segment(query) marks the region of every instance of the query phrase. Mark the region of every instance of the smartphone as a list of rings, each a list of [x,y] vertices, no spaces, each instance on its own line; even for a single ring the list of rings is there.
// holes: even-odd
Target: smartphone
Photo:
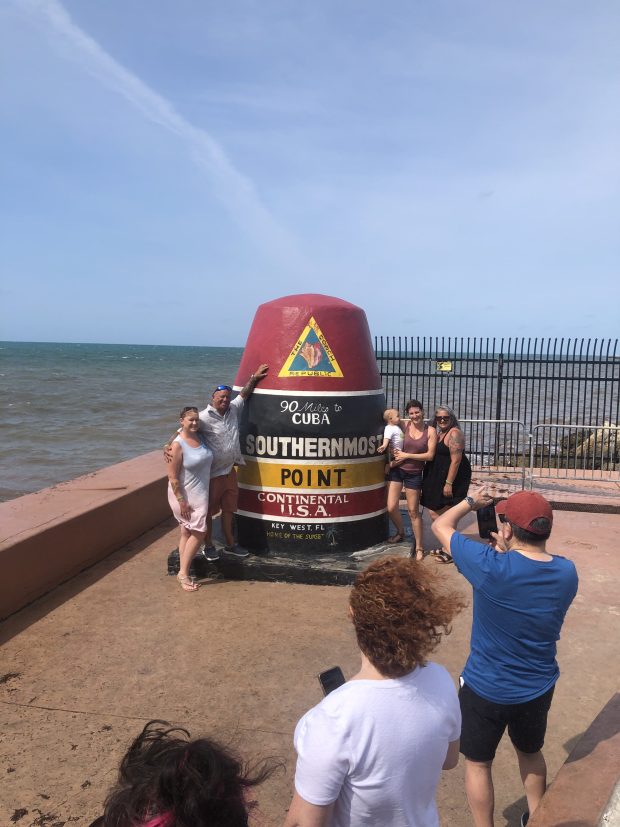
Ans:
[[[490,505],[481,508],[476,512],[477,518],[479,535],[481,539],[491,539],[491,532],[497,533],[498,530],[496,514],[494,505]]]
[[[317,676],[325,696],[337,688],[345,683],[345,677],[340,667],[336,666],[322,672]]]

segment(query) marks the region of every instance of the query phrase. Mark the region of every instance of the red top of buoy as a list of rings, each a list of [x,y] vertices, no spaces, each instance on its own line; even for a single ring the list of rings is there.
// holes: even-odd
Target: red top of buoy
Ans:
[[[316,294],[300,294],[280,298],[263,304],[258,307],[246,344],[235,383],[240,388],[261,362],[269,365],[269,374],[258,386],[257,390],[316,391],[329,392],[381,390],[381,382],[365,313],[361,308],[338,298]]]

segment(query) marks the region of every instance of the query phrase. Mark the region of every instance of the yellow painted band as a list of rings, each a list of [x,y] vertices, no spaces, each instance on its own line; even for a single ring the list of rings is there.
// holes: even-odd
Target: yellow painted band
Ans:
[[[327,489],[354,488],[379,484],[385,481],[384,473],[385,461],[374,458],[370,461],[361,463],[306,464],[293,462],[283,463],[252,461],[238,468],[238,480],[240,485],[253,486],[268,488],[302,489]]]

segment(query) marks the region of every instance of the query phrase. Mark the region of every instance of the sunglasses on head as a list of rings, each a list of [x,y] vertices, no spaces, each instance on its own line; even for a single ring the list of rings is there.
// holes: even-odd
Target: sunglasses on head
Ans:
[[[182,409],[181,413],[181,417],[185,416],[189,411],[198,413],[198,408],[194,406],[187,406]]]
[[[221,391],[225,391],[232,392],[232,388],[231,387],[227,385],[221,384],[216,387],[214,391],[215,392]]]

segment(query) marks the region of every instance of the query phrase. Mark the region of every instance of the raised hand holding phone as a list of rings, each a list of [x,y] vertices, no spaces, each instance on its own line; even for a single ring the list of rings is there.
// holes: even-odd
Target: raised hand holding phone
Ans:
[[[492,534],[492,533],[497,534],[498,528],[494,503],[480,508],[476,512],[479,535],[481,539],[490,539]]]

